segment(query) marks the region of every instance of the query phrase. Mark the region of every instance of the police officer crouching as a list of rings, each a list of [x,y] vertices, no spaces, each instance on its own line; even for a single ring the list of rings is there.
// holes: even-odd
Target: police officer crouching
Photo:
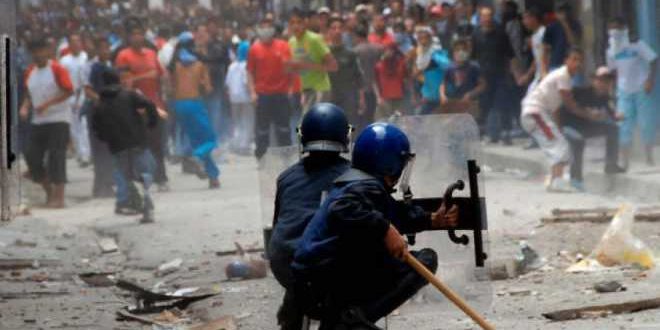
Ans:
[[[273,231],[268,248],[269,258],[273,274],[286,291],[283,303],[278,313],[278,322],[282,329],[302,329],[303,314],[297,304],[294,292],[294,278],[290,267],[295,250],[306,227],[320,205],[322,196],[330,190],[335,179],[350,168],[350,162],[340,155],[348,151],[351,129],[343,109],[329,103],[320,103],[311,107],[304,117],[298,131],[302,150],[306,155],[298,162],[279,175],[277,185]]]
[[[455,206],[447,212],[443,204],[435,213],[428,213],[419,208],[393,199],[391,195],[403,173],[411,170],[413,156],[407,136],[395,125],[384,123],[377,123],[369,126],[359,135],[353,148],[352,168],[336,180],[333,188],[306,228],[292,264],[297,282],[297,293],[305,299],[306,313],[321,320],[321,330],[358,329],[379,329],[373,324],[409,299],[428,282],[402,261],[407,251],[407,245],[400,233],[413,233],[443,226],[456,226],[458,212]],[[431,249],[410,252],[434,273],[437,268],[437,254]]]

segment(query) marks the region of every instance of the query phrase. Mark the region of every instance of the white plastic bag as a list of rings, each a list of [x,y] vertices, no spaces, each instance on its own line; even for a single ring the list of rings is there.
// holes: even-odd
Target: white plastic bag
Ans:
[[[634,222],[634,215],[633,208],[629,205],[625,204],[620,207],[603,236],[600,242],[592,253],[596,260],[604,266],[627,265],[637,264],[644,268],[649,269],[654,267],[654,258],[650,249],[638,238],[632,234],[632,229]]]

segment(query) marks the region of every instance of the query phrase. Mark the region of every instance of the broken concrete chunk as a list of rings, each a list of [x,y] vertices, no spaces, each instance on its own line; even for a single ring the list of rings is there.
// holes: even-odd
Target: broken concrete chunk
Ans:
[[[105,237],[106,238],[101,238],[98,242],[98,244],[101,249],[102,253],[111,253],[116,252],[120,249],[119,248],[117,244],[113,238]]]
[[[177,258],[169,262],[163,264],[159,266],[157,271],[157,275],[162,277],[163,276],[170,274],[179,270],[183,262],[182,258]]]
[[[190,328],[190,330],[237,330],[238,328],[235,321],[234,317],[228,316],[200,325],[196,326]]]
[[[596,292],[601,293],[609,293],[614,292],[625,291],[627,288],[620,283],[616,281],[603,281],[605,282],[600,282],[595,284],[593,288]]]

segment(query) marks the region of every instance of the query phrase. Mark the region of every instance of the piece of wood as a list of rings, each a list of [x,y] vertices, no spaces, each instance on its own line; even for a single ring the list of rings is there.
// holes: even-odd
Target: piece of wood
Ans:
[[[102,253],[111,253],[119,251],[119,248],[116,242],[113,238],[107,237],[105,237],[98,240],[98,244],[101,249]]]
[[[240,253],[242,251],[234,250],[227,250],[225,251],[219,251],[215,252],[216,257],[217,256],[227,256],[236,255]],[[265,251],[264,248],[259,247],[261,248],[249,248],[247,249],[243,248],[243,252],[248,254],[255,253],[261,253]]]
[[[467,315],[471,318],[484,330],[494,330],[495,328],[490,324],[477,312],[473,309],[460,297],[452,290],[442,282],[409,252],[406,250],[405,260],[409,265],[430,283],[434,286],[453,303]]]
[[[204,324],[196,326],[190,328],[190,330],[237,330],[238,328],[236,324],[235,320],[233,316],[227,316]]]
[[[16,258],[12,259],[0,259],[0,270],[13,270],[29,268],[47,267],[60,265],[60,261],[55,259],[23,259]]]
[[[650,299],[603,305],[591,306],[583,307],[579,308],[562,310],[543,314],[544,317],[554,321],[565,321],[598,316],[604,316],[614,314],[632,313],[646,310],[660,308],[660,298],[653,298],[655,299]]]
[[[32,299],[41,297],[46,296],[58,296],[67,295],[71,293],[68,291],[26,291],[22,292],[0,292],[0,298],[9,300],[10,299]]]
[[[124,319],[137,321],[144,324],[151,325],[157,325],[163,327],[167,326],[165,325],[167,324],[162,323],[143,317],[130,313],[124,310],[120,310],[116,312],[120,317],[124,318]]]

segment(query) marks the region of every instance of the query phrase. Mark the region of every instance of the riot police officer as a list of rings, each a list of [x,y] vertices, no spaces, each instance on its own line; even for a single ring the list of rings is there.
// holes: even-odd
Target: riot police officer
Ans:
[[[390,313],[428,283],[403,261],[408,246],[400,233],[412,233],[439,227],[456,225],[458,213],[456,206],[447,211],[443,204],[435,213],[428,213],[419,208],[393,199],[391,195],[400,178],[410,177],[404,172],[411,171],[413,156],[407,136],[396,126],[386,123],[377,123],[369,126],[359,135],[353,148],[352,168],[336,180],[333,188],[306,228],[292,264],[300,291],[305,292],[306,305],[315,307],[306,312],[321,319],[321,329],[378,329],[373,323]],[[437,255],[431,248],[410,252],[434,273],[437,268]]]
[[[281,173],[277,181],[277,187],[273,231],[268,248],[271,268],[277,280],[286,290],[283,304],[278,313],[278,321],[282,329],[301,329],[303,314],[295,304],[295,296],[292,290],[294,281],[290,266],[296,248],[304,230],[321,203],[322,195],[330,189],[334,180],[350,168],[350,162],[341,156],[341,153],[348,152],[351,128],[342,109],[330,103],[320,103],[311,107],[303,118],[298,131],[302,151],[305,155],[300,161]]]

